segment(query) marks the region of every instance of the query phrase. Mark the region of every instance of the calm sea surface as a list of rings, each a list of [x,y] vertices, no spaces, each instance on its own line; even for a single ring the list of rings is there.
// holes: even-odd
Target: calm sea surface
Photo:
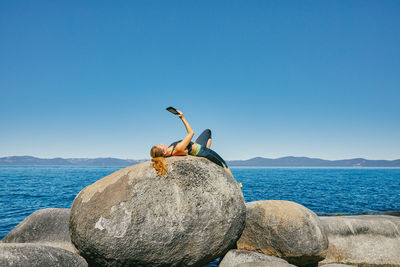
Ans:
[[[400,169],[361,168],[247,168],[231,168],[236,180],[243,183],[243,191],[246,202],[269,199],[290,200],[301,204],[319,214],[373,214],[382,211],[400,211]],[[74,198],[84,187],[109,174],[121,168],[119,167],[69,167],[61,166],[7,167],[1,166],[0,171],[0,240],[22,220],[36,210],[50,207],[69,208]]]

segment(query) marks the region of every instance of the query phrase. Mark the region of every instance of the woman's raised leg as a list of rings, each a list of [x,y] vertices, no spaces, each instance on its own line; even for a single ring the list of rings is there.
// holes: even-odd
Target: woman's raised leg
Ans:
[[[212,140],[210,137],[207,142],[206,147],[209,148],[211,147]]]
[[[211,130],[209,129],[205,129],[196,140],[195,142],[199,144],[204,147],[209,148],[211,147],[211,138],[212,140],[211,134]]]

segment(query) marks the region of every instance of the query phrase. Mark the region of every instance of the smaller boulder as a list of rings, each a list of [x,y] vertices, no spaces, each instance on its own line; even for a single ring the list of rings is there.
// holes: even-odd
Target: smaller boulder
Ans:
[[[242,264],[259,264],[255,266],[278,266],[287,267],[291,266],[294,267],[294,265],[288,264],[288,262],[282,259],[273,256],[269,256],[264,254],[259,253],[245,250],[241,250],[233,249],[228,252],[221,261],[218,267],[233,267],[242,266]],[[271,265],[264,265],[269,264]]]
[[[297,267],[294,265],[292,265],[288,263],[276,262],[245,262],[247,263],[243,263],[236,265],[234,266],[236,267]]]
[[[59,248],[37,244],[27,243],[0,243],[0,266],[5,267],[25,266],[36,267],[48,266],[67,267],[87,267],[88,265],[85,259],[76,254],[66,250]]]
[[[400,267],[400,217],[381,215],[362,215],[360,216],[343,216],[321,217],[322,223],[329,240],[329,246],[326,258],[321,264],[338,263],[369,267],[374,266],[385,266]]]
[[[324,259],[328,246],[328,240],[321,224],[320,220],[316,214],[302,205],[290,201],[270,200],[251,202],[246,204],[246,225],[241,237],[237,243],[238,249],[254,251],[282,258],[293,264],[300,266],[314,265]]]
[[[325,265],[321,265],[321,267],[354,267],[353,265],[339,264],[329,264]]]
[[[72,245],[69,233],[69,223],[70,209],[62,208],[49,208],[36,211],[27,217],[2,239],[2,243],[35,243],[62,248],[70,251],[75,252],[74,246]]]

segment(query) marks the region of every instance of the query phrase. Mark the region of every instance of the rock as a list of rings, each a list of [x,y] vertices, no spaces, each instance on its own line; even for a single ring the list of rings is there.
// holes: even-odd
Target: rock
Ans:
[[[382,211],[381,213],[385,215],[389,215],[396,216],[400,217],[400,211]]]
[[[51,246],[63,248],[73,252],[75,251],[70,239],[69,232],[69,222],[70,210],[61,208],[46,208],[48,209],[37,210],[26,218],[11,231],[2,239],[2,243],[38,243]]]
[[[297,267],[294,265],[292,265],[286,262],[287,263],[277,262],[245,262],[247,263],[242,263],[234,266],[237,267]]]
[[[324,258],[328,245],[328,240],[326,235],[323,230],[320,220],[315,213],[301,205],[290,201],[267,200],[247,203],[246,226],[240,239],[237,244],[238,249],[254,251],[282,258],[293,264],[300,266],[314,265]]]
[[[338,264],[329,264],[325,265],[320,266],[322,267],[353,267],[353,265]]]
[[[336,263],[340,263],[359,266],[393,266],[400,266],[400,217],[381,215],[364,215],[362,216],[347,216],[321,217],[321,220],[329,239],[329,246],[326,258],[321,264]]]
[[[156,174],[151,162],[144,162],[118,171],[83,189],[77,196],[72,204],[70,220],[71,241],[90,265],[119,266],[201,266],[224,254],[235,245],[243,230],[245,223],[245,208],[243,195],[236,182],[223,168],[204,158],[186,156],[166,158],[169,173],[161,177]]]
[[[69,251],[59,248],[37,244],[27,243],[0,243],[0,266],[7,267],[25,266],[36,267],[48,266],[67,267],[83,267],[88,265],[84,259],[78,255]]]
[[[247,264],[251,262],[253,264],[254,262],[258,264],[265,264],[259,266],[279,266],[276,264],[281,264],[282,267],[287,266],[287,267],[292,266],[292,267],[295,265],[288,264],[288,262],[282,259],[276,257],[263,254],[251,251],[233,249],[228,252],[224,257],[219,264],[219,267],[235,267],[245,263]],[[273,264],[271,265],[264,265],[266,264]]]

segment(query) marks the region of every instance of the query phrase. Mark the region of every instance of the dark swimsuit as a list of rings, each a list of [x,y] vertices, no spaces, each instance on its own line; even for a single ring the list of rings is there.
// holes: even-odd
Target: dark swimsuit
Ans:
[[[171,155],[169,156],[172,156],[177,144],[183,140],[178,140],[180,141],[176,141],[169,145],[171,146],[168,147],[173,146],[173,148],[171,152]],[[191,151],[192,149],[193,142],[190,142],[187,146],[186,148],[188,152],[188,155]]]
[[[193,156],[203,157],[206,158],[227,170],[227,165],[223,159],[214,151],[213,150],[206,147],[207,142],[211,137],[211,130],[207,129],[196,139],[195,143],[197,144],[196,149],[195,151],[192,151],[192,147],[194,143],[192,142],[189,143],[186,148],[188,152],[187,153]],[[174,151],[177,144],[183,140],[179,140],[179,141],[174,142],[169,146],[173,146],[173,148],[170,156],[172,156]]]

